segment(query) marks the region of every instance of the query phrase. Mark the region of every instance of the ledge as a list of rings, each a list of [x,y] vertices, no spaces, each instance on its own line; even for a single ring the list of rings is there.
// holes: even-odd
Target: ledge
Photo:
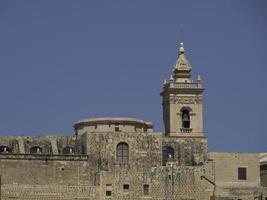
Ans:
[[[77,154],[71,155],[59,155],[41,154],[13,154],[9,153],[11,154],[0,154],[0,160],[6,159],[15,160],[46,160],[44,161],[51,160],[58,160],[75,161],[87,161],[88,159],[88,155]]]

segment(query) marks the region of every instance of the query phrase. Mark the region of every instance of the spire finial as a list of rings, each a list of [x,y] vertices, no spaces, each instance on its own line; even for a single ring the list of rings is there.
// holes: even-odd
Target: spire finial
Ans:
[[[202,76],[198,75],[197,80],[199,82],[201,82],[201,77]]]
[[[184,43],[182,42],[180,43],[179,54],[183,54],[185,52],[184,45],[183,47]]]

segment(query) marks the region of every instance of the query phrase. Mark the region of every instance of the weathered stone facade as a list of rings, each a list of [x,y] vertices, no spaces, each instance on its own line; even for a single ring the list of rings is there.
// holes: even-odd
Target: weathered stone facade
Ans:
[[[61,200],[65,199],[104,200],[108,199],[121,200],[127,199],[132,200],[144,199],[159,200],[230,200],[267,199],[266,168],[265,160],[261,158],[261,169],[260,165],[260,155],[247,153],[222,153],[208,152],[208,142],[203,130],[203,98],[202,94],[204,90],[200,77],[195,81],[190,79],[191,66],[185,56],[185,51],[182,45],[179,50],[179,57],[173,69],[173,74],[170,80],[164,83],[162,95],[163,99],[163,117],[165,128],[164,134],[153,132],[153,123],[130,118],[101,118],[80,120],[74,126],[76,133],[72,136],[41,136],[37,137],[17,136],[0,136],[0,150],[1,200],[13,199],[34,200]]]

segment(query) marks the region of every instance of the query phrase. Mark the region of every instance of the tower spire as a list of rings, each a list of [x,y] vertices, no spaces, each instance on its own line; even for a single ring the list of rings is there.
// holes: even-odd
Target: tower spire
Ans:
[[[173,76],[175,81],[178,82],[184,82],[185,80],[189,81],[190,76],[191,66],[185,55],[185,52],[184,43],[181,42],[180,44],[179,51],[178,59],[177,60],[173,67]]]

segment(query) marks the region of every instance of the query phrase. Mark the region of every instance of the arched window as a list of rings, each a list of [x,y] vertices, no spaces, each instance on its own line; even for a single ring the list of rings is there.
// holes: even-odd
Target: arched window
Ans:
[[[11,151],[9,147],[5,146],[1,145],[3,146],[0,146],[0,153],[2,154],[6,153],[10,153]]]
[[[127,164],[129,159],[129,147],[127,143],[122,142],[118,144],[117,147],[116,151],[118,152],[116,152],[117,158],[117,162],[120,163]]]
[[[39,146],[35,146],[30,149],[30,154],[41,154],[42,152],[42,148],[38,147]]]
[[[182,112],[182,128],[190,128],[190,115],[188,110],[187,109],[183,109]]]
[[[69,146],[65,146],[67,147],[63,148],[63,154],[74,154],[74,148]]]
[[[163,163],[165,163],[168,159],[168,158],[172,157],[170,158],[174,159],[174,149],[171,147],[167,146],[163,146],[162,151],[162,155]]]

